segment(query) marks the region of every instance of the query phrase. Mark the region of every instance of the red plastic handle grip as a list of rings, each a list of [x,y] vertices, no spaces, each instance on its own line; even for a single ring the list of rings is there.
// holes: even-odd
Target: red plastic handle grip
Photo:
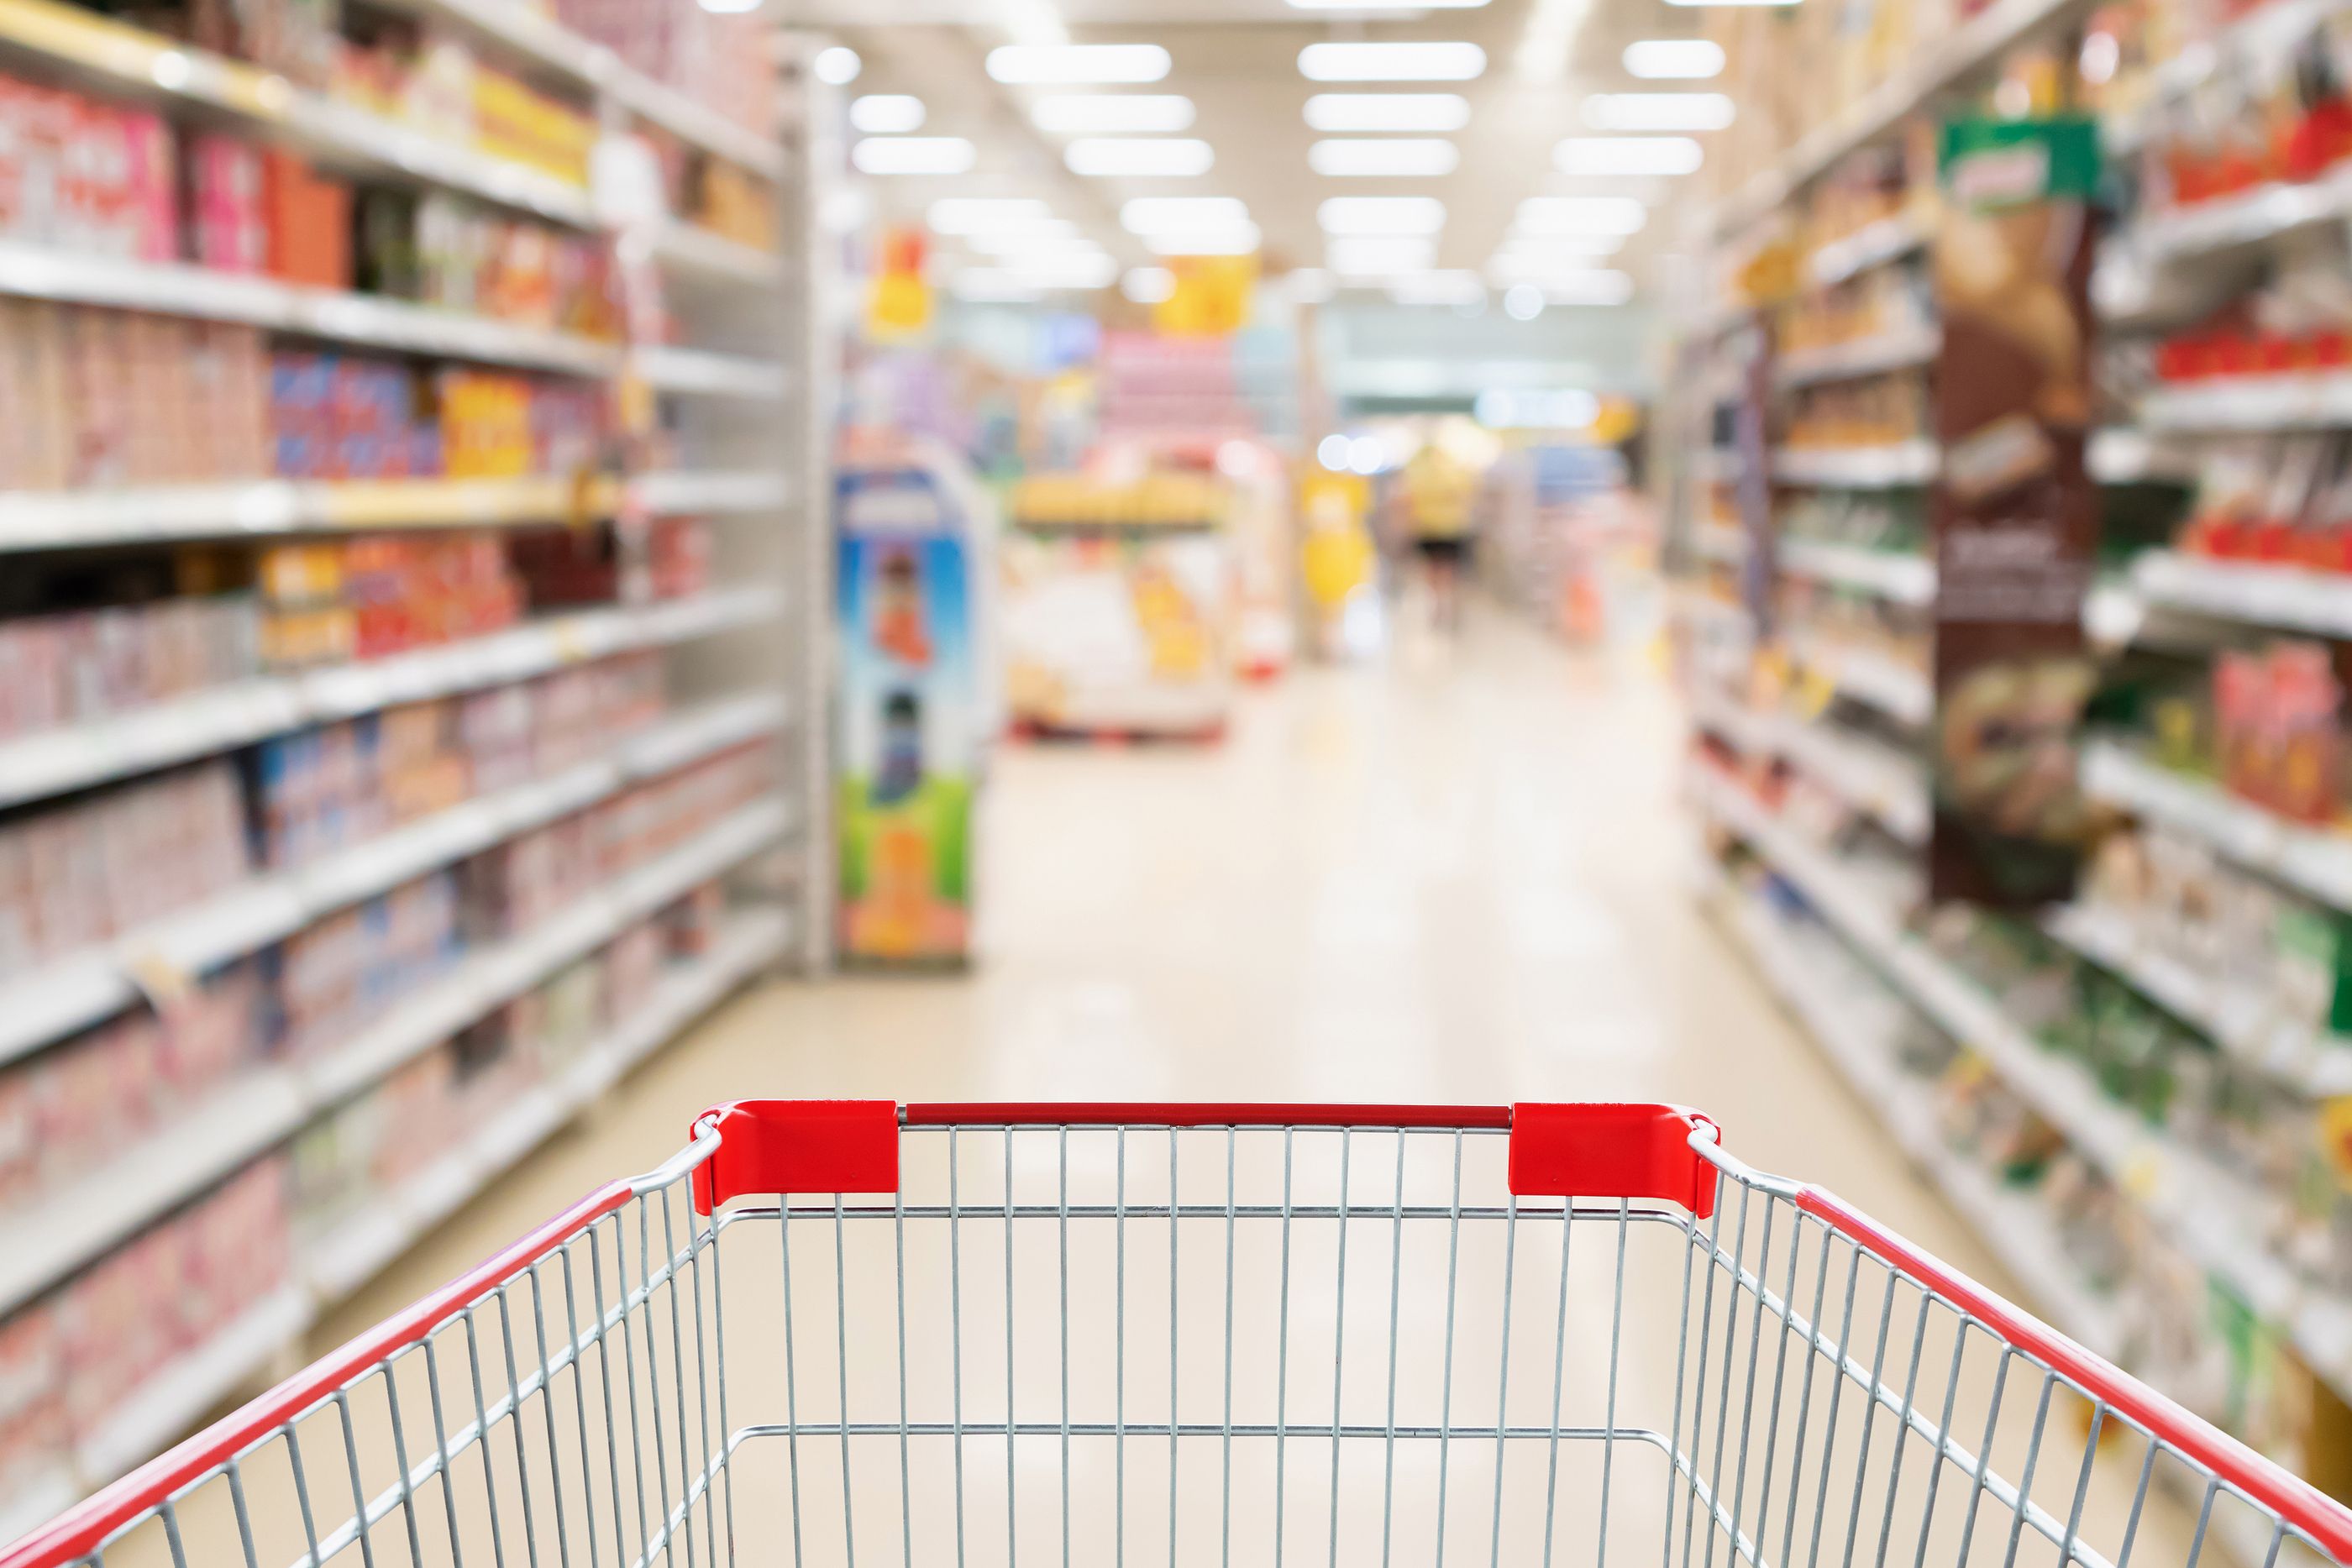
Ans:
[[[898,1186],[898,1107],[891,1101],[748,1100],[717,1105],[697,1119],[696,1127],[714,1124],[721,1137],[719,1148],[694,1170],[691,1181],[696,1211],[707,1214],[733,1197],[751,1194],[821,1193],[895,1193]]]
[[[404,1348],[421,1343],[463,1308],[537,1262],[630,1199],[634,1189],[624,1181],[600,1189],[457,1280],[356,1337],[329,1356],[291,1376],[223,1420],[205,1429],[5,1549],[0,1549],[0,1568],[50,1568],[88,1555],[112,1533]]]
[[[1685,1107],[1656,1103],[1520,1103],[1513,1107],[1507,1184],[1515,1196],[1654,1199],[1676,1203],[1702,1219],[1714,1213],[1717,1171],[1691,1147],[1690,1139],[1698,1127],[1716,1128],[1712,1121]]]
[[[2352,1511],[1950,1267],[1826,1193],[1807,1186],[1795,1198],[1799,1207],[1943,1297],[2158,1438],[2163,1444],[2240,1489],[2281,1520],[2302,1531],[2339,1563],[2352,1563]]]

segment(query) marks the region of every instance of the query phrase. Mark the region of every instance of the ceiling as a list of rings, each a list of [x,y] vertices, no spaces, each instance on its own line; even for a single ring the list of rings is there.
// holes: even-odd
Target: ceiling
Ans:
[[[1653,204],[1649,223],[1609,265],[1643,277],[1676,225],[1662,209],[1677,182],[1568,178],[1551,171],[1551,148],[1564,134],[1584,131],[1580,102],[1589,91],[1703,87],[1708,84],[1635,81],[1621,65],[1624,45],[1641,38],[1694,37],[1703,12],[1654,0],[1498,0],[1473,8],[1359,14],[1297,8],[1286,0],[1005,0],[982,7],[969,0],[790,0],[792,24],[824,31],[857,51],[865,65],[850,93],[911,93],[927,106],[921,135],[968,136],[980,149],[977,168],[954,179],[893,175],[870,181],[880,214],[912,221],[941,194],[1040,196],[1129,266],[1152,259],[1118,225],[1119,204],[1139,194],[1238,196],[1263,232],[1270,268],[1320,266],[1326,254],[1317,208],[1330,195],[1433,195],[1446,207],[1435,263],[1440,268],[1485,268],[1523,199],[1533,194],[1633,193]],[[1062,166],[1063,141],[1031,126],[1027,104],[1044,91],[1183,93],[1198,107],[1189,135],[1211,142],[1216,160],[1208,172],[1190,178],[1080,178]],[[1460,150],[1456,171],[1442,178],[1330,177],[1311,172],[1305,100],[1315,92],[1461,92],[1472,104],[1467,126],[1447,136]],[[990,79],[983,66],[989,48],[1013,40],[1160,44],[1173,57],[1169,77],[1150,86],[1056,89],[1009,88]],[[1470,40],[1486,53],[1485,73],[1469,83],[1312,83],[1297,68],[1300,49],[1319,40]]]

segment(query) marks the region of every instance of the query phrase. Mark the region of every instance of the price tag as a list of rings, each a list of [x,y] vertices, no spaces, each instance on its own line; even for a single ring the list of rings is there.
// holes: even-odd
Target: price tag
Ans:
[[[159,1013],[170,1014],[188,1001],[194,991],[196,977],[160,949],[149,948],[127,955],[123,962],[126,972],[151,1006]]]

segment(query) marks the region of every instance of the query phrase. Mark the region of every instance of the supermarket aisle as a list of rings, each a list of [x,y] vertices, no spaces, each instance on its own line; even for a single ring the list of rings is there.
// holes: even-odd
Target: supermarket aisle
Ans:
[[[634,1079],[591,1124],[551,1145],[331,1323],[314,1349],[407,1300],[608,1176],[656,1164],[681,1142],[692,1114],[718,1099],[772,1094],[940,1099],[1272,1099],[1486,1103],[1521,1098],[1683,1100],[1717,1115],[1732,1148],[1764,1168],[1797,1172],[1854,1197],[1988,1281],[2001,1276],[1705,920],[1688,889],[1688,815],[1676,802],[1680,721],[1664,685],[1645,670],[1600,665],[1493,615],[1473,625],[1450,661],[1379,670],[1303,672],[1248,697],[1227,745],[1213,750],[1009,747],[1001,752],[981,867],[987,956],[971,978],[846,978],[816,988],[781,985],[740,1000]]]
[[[1513,623],[1486,618],[1452,655],[1376,671],[1305,673],[1249,698],[1227,746],[1211,751],[1016,749],[1004,755],[987,834],[988,957],[975,977],[779,985],[740,1000],[629,1082],[591,1124],[548,1147],[327,1326],[313,1354],[467,1267],[597,1183],[659,1162],[704,1105],[732,1095],[1387,1100],[1685,1099],[1715,1113],[1738,1153],[1834,1185],[1973,1273],[2000,1276],[1704,922],[1685,880],[1687,823],[1676,803],[1679,716],[1651,672],[1572,656]],[[1381,1444],[1385,1343],[1390,1426],[1495,1426],[1591,1425],[1620,1394],[1611,1267],[1622,1269],[1624,1411],[1633,1426],[1669,1424],[1687,1246],[1660,1225],[1564,1251],[1559,1225],[1465,1223],[1458,1297],[1445,1226],[1251,1221],[1239,1246],[1214,1209],[1236,1184],[1257,1198],[1444,1205],[1444,1143],[1363,1136],[1300,1134],[1294,1187],[1288,1145],[1201,1134],[1028,1139],[973,1133],[950,1162],[942,1134],[906,1135],[908,1205],[935,1201],[951,1163],[971,1204],[1013,1188],[1045,1209],[1015,1238],[985,1220],[907,1219],[900,1335],[893,1359],[890,1229],[852,1223],[850,1286],[835,1308],[833,1216],[801,1220],[783,1273],[804,1315],[796,1351],[780,1356],[782,1302],[772,1222],[729,1244],[725,1295],[735,1420],[783,1418],[782,1364],[799,1366],[803,1419],[824,1419],[839,1375],[863,1420],[883,1417],[849,1488],[865,1534],[909,1512],[885,1561],[945,1561],[969,1522],[979,1563],[1003,1562],[995,1542],[1126,1540],[1156,1561],[1222,1562],[1220,1514],[1249,1563],[1276,1533],[1321,1561],[1361,1560],[1394,1532],[1532,1563],[1554,1531],[1572,1561],[1592,1549],[1595,1507],[1614,1497],[1610,1539],[1654,1542],[1678,1500],[1649,1450],[1611,1488],[1601,1444]],[[833,1441],[754,1441],[730,1467],[730,1531],[826,1563],[849,1562]],[[1888,1509],[1944,1466],[1887,1467],[1898,1427],[1858,1397],[1814,1416],[1817,1470]],[[1126,1202],[1207,1204],[1176,1273],[1177,1227],[1142,1218],[1122,1227],[1116,1265],[1102,1225],[1057,1245],[1051,1215],[1060,1179],[1121,1188]],[[1198,1435],[1181,1447],[1054,1438],[1056,1400],[1117,1386],[1129,1421],[1163,1420],[1172,1401]],[[917,1438],[908,1479],[887,1415],[909,1386],[918,1418],[998,1419],[1011,1398],[1035,1437]],[[2092,1488],[2086,1521],[2115,1536],[2138,1467],[2116,1454]],[[1893,1298],[1865,1280],[1861,1306],[1845,1285],[1849,1333],[1886,1354]],[[1912,1329],[1907,1302],[1888,1373],[1927,1343],[1921,1397],[1942,1386],[1950,1337]],[[1713,1432],[1737,1420],[1727,1298],[1713,1372]],[[1331,1419],[1370,1441],[1268,1444],[1272,1419]],[[1999,1408],[2002,1463],[2042,1430],[2030,1396]],[[1805,1509],[1843,1534],[1864,1517],[1827,1493],[1783,1506],[1783,1529]],[[1956,1549],[1964,1564],[2013,1552],[2005,1517]],[[1979,1354],[1963,1378],[1965,1408],[1981,1409],[1994,1360]],[[1754,1315],[1743,1364],[1769,1369],[1776,1336]],[[2036,1493],[2063,1512],[2072,1458],[2054,1461]],[[1483,1190],[1499,1191],[1500,1141],[1486,1140]],[[2069,1455],[2083,1440],[2072,1411],[2051,1417]],[[1784,1227],[1770,1272],[1798,1278]],[[1219,1416],[1263,1434],[1217,1445]],[[1759,1431],[1803,1426],[1791,1398]],[[1973,1510],[1936,1516],[1948,1544]],[[2161,1508],[2142,1542],[2179,1533]],[[644,1338],[645,1366],[679,1359]],[[488,1455],[500,1496],[521,1490]],[[1314,1469],[1283,1480],[1282,1454]]]

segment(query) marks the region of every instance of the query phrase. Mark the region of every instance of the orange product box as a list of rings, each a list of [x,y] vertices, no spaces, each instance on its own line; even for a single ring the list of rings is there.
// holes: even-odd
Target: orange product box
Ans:
[[[270,273],[288,281],[333,288],[350,288],[352,275],[351,247],[351,192],[347,185],[321,177],[293,154],[275,151],[266,155],[263,171],[263,204],[266,216]]]

